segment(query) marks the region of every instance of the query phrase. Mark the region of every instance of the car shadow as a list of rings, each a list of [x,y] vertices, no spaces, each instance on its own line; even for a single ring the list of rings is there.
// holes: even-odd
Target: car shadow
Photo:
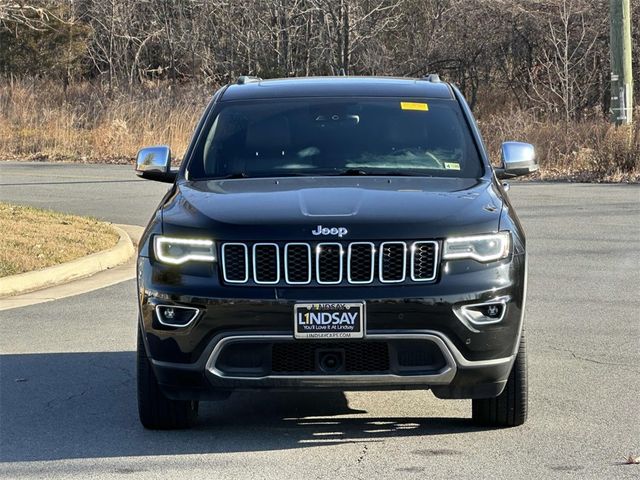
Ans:
[[[351,409],[344,394],[339,392],[239,392],[222,402],[207,402],[202,404],[200,421],[194,429],[186,431],[145,431],[138,422],[135,383],[135,352],[86,352],[7,355],[0,356],[0,462],[7,462],[152,455],[166,455],[281,450],[328,444],[382,441],[387,438],[447,434],[478,430],[468,419],[450,418],[370,417],[365,411]]]

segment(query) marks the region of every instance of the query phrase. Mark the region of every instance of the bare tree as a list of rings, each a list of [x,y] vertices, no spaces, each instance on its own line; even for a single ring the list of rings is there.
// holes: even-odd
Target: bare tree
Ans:
[[[608,68],[607,3],[584,0],[269,0],[247,0],[240,2],[223,0],[0,0],[0,73],[31,75],[49,73],[52,63],[68,83],[73,76],[104,83],[110,91],[150,81],[192,82],[218,86],[242,74],[276,77],[335,74],[375,74],[416,76],[436,72],[459,85],[475,109],[496,109],[511,105],[567,120],[608,109]],[[640,68],[640,30],[633,29],[634,69]],[[640,24],[640,0],[631,0],[634,25]]]
[[[568,121],[584,109],[589,99],[589,91],[597,87],[598,71],[595,67],[598,62],[598,53],[595,47],[603,30],[607,24],[607,17],[598,15],[597,10],[585,2],[578,0],[557,0],[549,3],[540,3],[540,7],[545,7],[546,35],[544,47],[540,48],[533,67],[529,70],[531,90],[528,97],[534,102],[541,104],[548,110],[557,110]]]

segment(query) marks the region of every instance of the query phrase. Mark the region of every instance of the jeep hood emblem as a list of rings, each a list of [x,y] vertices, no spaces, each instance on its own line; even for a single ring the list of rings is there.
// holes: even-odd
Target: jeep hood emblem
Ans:
[[[343,227],[323,227],[322,225],[318,225],[311,233],[315,236],[324,235],[322,236],[331,235],[336,235],[341,238],[341,237],[346,236],[348,232],[347,228]]]

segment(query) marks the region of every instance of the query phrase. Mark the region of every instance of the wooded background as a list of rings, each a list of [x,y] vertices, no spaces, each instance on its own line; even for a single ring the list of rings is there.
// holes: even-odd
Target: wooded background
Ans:
[[[18,102],[33,102],[34,110],[81,102],[66,108],[87,128],[104,115],[100,108],[138,104],[162,106],[190,117],[172,120],[185,123],[187,132],[214,89],[245,73],[263,78],[337,74],[342,68],[349,75],[421,76],[432,72],[458,85],[479,118],[503,134],[519,133],[540,135],[539,129],[558,130],[551,142],[568,142],[558,137],[582,129],[589,138],[597,121],[600,137],[620,135],[605,125],[610,103],[609,33],[608,2],[587,0],[201,0],[45,0],[25,2],[0,0],[0,105],[5,109],[0,120],[15,131]],[[631,0],[634,72],[640,72],[640,0]],[[594,145],[581,145],[580,139],[542,154],[580,157],[582,149],[595,149]],[[108,120],[113,128],[133,129],[132,119],[116,112]],[[29,135],[12,151],[34,153],[41,150],[28,147]],[[176,141],[176,124],[167,126],[171,134],[154,142]],[[623,168],[638,171],[638,151]],[[640,146],[637,129],[630,129],[630,147]],[[640,81],[635,82],[635,98],[640,99]],[[484,132],[491,144],[493,132]],[[155,123],[150,113],[145,121]],[[13,146],[14,138],[4,141]]]

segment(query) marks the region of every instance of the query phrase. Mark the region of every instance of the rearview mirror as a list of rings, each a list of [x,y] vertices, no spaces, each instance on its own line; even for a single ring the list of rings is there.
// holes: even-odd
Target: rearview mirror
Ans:
[[[533,145],[526,143],[510,141],[502,143],[501,153],[502,167],[495,169],[496,175],[499,179],[510,178],[529,174],[538,170],[538,166]]]
[[[143,148],[138,152],[136,162],[136,171],[137,175],[143,178],[169,183],[174,183],[176,176],[176,172],[170,170],[171,160],[171,153],[168,146],[154,146]]]

